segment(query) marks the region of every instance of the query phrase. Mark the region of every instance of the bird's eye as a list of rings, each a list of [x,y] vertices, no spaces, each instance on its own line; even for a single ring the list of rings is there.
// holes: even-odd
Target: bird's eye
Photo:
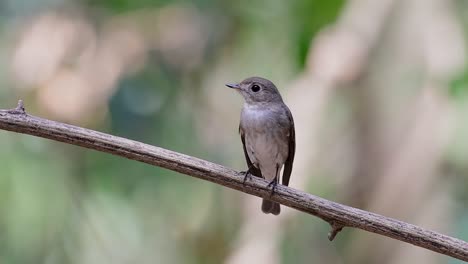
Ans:
[[[253,92],[257,92],[260,91],[260,86],[255,84],[253,85],[252,85],[251,89]]]

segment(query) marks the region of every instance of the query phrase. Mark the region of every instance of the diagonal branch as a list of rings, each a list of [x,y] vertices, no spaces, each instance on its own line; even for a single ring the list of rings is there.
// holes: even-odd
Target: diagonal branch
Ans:
[[[212,182],[253,195],[261,197],[270,197],[270,192],[267,181],[254,177],[243,186],[243,174],[226,167],[190,156],[131,140],[83,128],[36,117],[26,114],[21,100],[17,108],[10,110],[0,110],[0,129],[46,138],[103,152],[161,167],[194,177]],[[468,261],[468,243],[464,241],[394,219],[337,203],[282,185],[278,185],[275,194],[269,199],[323,219],[332,225],[330,240],[344,227],[353,227],[392,238],[462,260]]]

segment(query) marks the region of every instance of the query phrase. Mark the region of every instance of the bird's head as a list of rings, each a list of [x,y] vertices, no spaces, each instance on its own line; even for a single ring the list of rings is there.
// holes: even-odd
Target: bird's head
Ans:
[[[235,89],[243,96],[246,103],[248,104],[267,103],[282,102],[282,98],[278,90],[274,84],[270,81],[266,79],[259,77],[251,77],[246,79],[239,83],[231,84],[226,84],[226,86],[230,88]]]

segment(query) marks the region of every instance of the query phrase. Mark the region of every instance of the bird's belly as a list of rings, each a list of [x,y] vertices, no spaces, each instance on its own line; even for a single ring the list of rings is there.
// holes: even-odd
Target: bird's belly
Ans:
[[[261,170],[263,177],[270,180],[274,179],[277,175],[277,171],[279,171],[287,159],[289,144],[288,146],[289,127],[284,125],[281,115],[268,109],[261,109],[250,106],[244,106],[241,116],[241,125],[245,138],[245,143],[248,156],[253,165]]]
[[[261,170],[264,177],[271,180],[276,177],[277,170],[281,169],[287,157],[287,145],[279,141],[274,135],[269,135],[267,131],[266,133],[258,133],[255,135],[249,135],[247,138],[248,153],[249,157],[253,164]]]

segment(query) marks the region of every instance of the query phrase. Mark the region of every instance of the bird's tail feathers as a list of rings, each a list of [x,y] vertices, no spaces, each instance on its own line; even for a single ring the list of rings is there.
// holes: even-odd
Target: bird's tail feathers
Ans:
[[[270,201],[270,200],[263,199],[261,208],[263,213],[268,214],[270,213],[274,215],[279,215],[280,211],[280,206],[278,203]]]

